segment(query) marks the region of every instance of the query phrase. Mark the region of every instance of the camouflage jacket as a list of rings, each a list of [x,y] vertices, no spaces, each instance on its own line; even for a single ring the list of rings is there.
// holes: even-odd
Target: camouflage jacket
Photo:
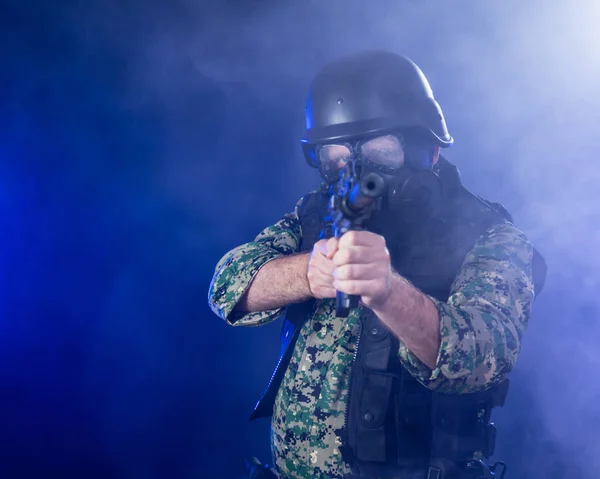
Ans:
[[[429,369],[401,343],[398,354],[404,367],[425,386],[441,392],[458,393],[474,392],[504,379],[517,360],[523,333],[527,325],[534,297],[532,270],[533,247],[523,233],[509,223],[502,223],[492,227],[481,236],[467,255],[453,284],[448,302],[434,301],[439,311],[442,340],[435,369]],[[348,318],[335,318],[335,300],[319,300],[316,304],[311,316],[302,328],[289,366],[275,401],[271,432],[271,447],[277,472],[287,479],[339,479],[351,471],[338,450],[348,394],[348,382],[357,338],[360,310],[354,310]],[[254,276],[265,263],[282,256],[297,253],[302,233],[298,213],[301,200],[293,212],[286,215],[276,224],[265,229],[252,241],[230,251],[219,261],[209,290],[209,304],[212,310],[229,324],[236,326],[257,326],[274,321],[283,315],[285,308],[243,314],[233,310],[250,284]]]

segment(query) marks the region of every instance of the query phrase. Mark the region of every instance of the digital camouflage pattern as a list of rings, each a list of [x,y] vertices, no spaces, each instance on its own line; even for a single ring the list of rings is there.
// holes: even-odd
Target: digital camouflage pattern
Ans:
[[[296,205],[293,213],[288,214],[281,220],[274,225],[263,230],[253,241],[238,247],[228,253],[217,264],[215,273],[209,289],[209,304],[212,310],[231,325],[242,326],[259,326],[270,322],[280,317],[285,308],[280,308],[275,310],[238,315],[233,309],[248,287],[258,270],[266,263],[276,258],[297,252],[299,248],[301,233],[301,228],[298,213],[302,199]]]
[[[436,366],[433,372],[400,343],[399,356],[406,369],[428,388],[449,393],[475,392],[502,380],[514,365],[518,356],[522,335],[527,325],[534,296],[531,265],[533,248],[523,233],[507,222],[490,228],[476,243],[468,254],[453,284],[450,297],[445,303],[432,299],[439,309],[442,340]],[[335,300],[322,300],[317,302],[311,318],[303,325],[289,366],[275,401],[271,437],[272,452],[278,472],[285,479],[340,479],[351,470],[344,462],[338,449],[348,394],[348,385],[359,328],[360,309],[353,310],[348,318],[335,318]],[[243,314],[232,311],[262,265],[275,258],[298,252],[302,232],[298,215],[299,201],[294,211],[272,226],[262,231],[254,241],[235,248],[224,256],[218,264],[209,291],[209,303],[213,311],[230,324],[237,326],[256,326],[274,321],[284,313],[283,309]]]

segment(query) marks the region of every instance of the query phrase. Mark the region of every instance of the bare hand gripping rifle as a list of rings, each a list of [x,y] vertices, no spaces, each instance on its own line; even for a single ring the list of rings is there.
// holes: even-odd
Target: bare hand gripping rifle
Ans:
[[[376,173],[371,172],[358,179],[351,168],[345,168],[341,175],[338,191],[330,197],[329,210],[331,216],[333,233],[336,238],[340,238],[344,234],[351,230],[361,230],[363,225],[379,207],[381,196],[385,188],[385,181],[383,177]],[[336,317],[348,317],[350,309],[358,307],[359,297],[336,291]]]

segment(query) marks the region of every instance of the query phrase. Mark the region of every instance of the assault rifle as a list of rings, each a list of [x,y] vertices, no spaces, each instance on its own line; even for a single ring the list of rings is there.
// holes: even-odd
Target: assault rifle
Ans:
[[[381,196],[385,188],[385,179],[377,173],[369,173],[358,179],[351,168],[344,168],[341,174],[338,191],[330,196],[329,210],[333,233],[336,238],[340,238],[344,234],[351,230],[360,230],[364,224],[379,207]],[[336,317],[348,317],[350,309],[358,307],[359,297],[336,291]]]

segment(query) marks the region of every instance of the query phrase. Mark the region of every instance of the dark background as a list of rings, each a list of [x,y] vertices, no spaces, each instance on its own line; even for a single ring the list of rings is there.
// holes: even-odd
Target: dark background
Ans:
[[[506,406],[494,416],[500,428],[497,458],[509,462],[509,478],[600,478],[598,338],[600,239],[598,203],[600,180],[596,151],[600,143],[600,41],[596,27],[600,9],[591,1],[560,2],[476,1],[254,1],[130,0],[21,2],[6,0],[0,5],[0,462],[0,478],[243,478],[242,457],[253,453],[268,461],[268,422],[247,423],[247,417],[271,372],[278,350],[278,324],[246,330],[228,327],[207,309],[207,290],[216,262],[230,248],[247,240],[292,208],[298,198],[316,185],[317,175],[304,164],[298,141],[303,129],[303,102],[309,80],[324,63],[350,51],[380,47],[409,55],[424,69],[443,108],[456,143],[446,156],[460,167],[466,185],[477,193],[504,204],[546,257],[550,270],[546,289],[536,304]]]

